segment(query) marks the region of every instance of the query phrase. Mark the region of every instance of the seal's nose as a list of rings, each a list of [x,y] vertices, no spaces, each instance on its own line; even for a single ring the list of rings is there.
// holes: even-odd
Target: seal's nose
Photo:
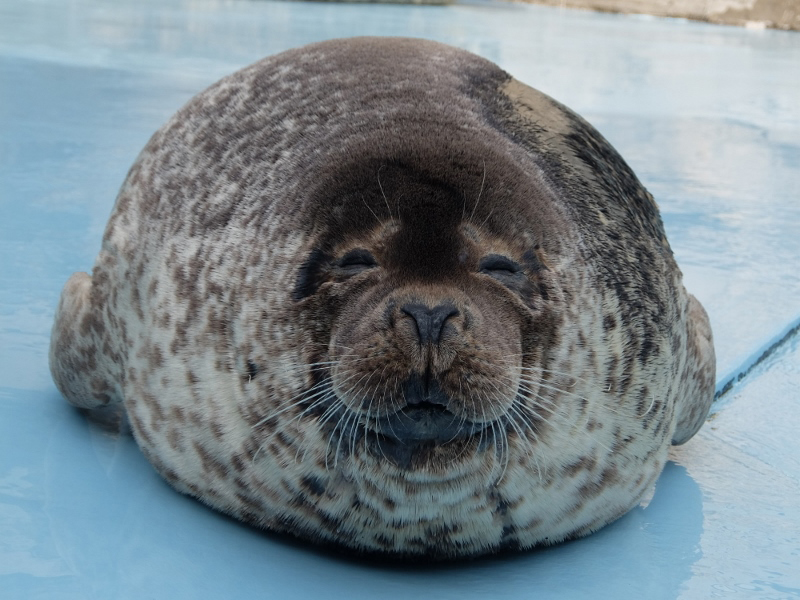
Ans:
[[[447,320],[451,317],[457,316],[459,312],[453,304],[446,302],[431,308],[423,304],[417,303],[409,303],[402,306],[401,311],[411,317],[415,321],[418,337],[421,345],[425,345],[430,343],[437,344],[439,343]]]

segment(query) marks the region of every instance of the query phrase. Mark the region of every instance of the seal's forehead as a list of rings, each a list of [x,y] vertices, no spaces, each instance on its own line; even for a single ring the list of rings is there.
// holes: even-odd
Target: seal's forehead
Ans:
[[[396,263],[452,265],[470,242],[483,243],[487,238],[476,233],[482,231],[490,237],[502,238],[521,252],[539,243],[547,243],[547,230],[553,231],[551,204],[542,200],[547,191],[523,174],[509,172],[507,164],[482,161],[478,164],[446,162],[447,170],[433,171],[398,163],[374,163],[367,165],[352,165],[347,170],[348,179],[341,187],[328,189],[328,195],[313,203],[316,208],[312,221],[316,224],[315,235],[320,247],[336,252],[365,242],[368,248],[376,239],[391,240],[384,248],[397,257]],[[545,209],[535,209],[537,203]]]
[[[275,170],[281,182],[280,213],[295,212],[298,226],[312,228],[319,235],[344,236],[374,227],[376,215],[381,220],[402,213],[408,223],[418,218],[420,228],[434,221],[439,227],[452,222],[434,214],[469,216],[489,224],[508,215],[510,224],[535,214],[541,221],[549,210],[537,167],[531,163],[529,153],[492,121],[491,112],[510,76],[492,63],[470,53],[430,41],[395,38],[358,38],[321,43],[287,53],[263,69],[254,82],[255,89],[271,102],[283,97],[272,120],[293,125],[282,133],[280,158]],[[291,69],[275,77],[274,65],[291,64]]]
[[[492,63],[465,51],[422,40],[374,38],[361,38],[316,44],[265,59],[225,79],[194,99],[152,139],[145,158],[159,161],[160,184],[169,186],[169,195],[152,194],[154,198],[183,196],[203,203],[208,226],[221,226],[237,216],[264,228],[279,221],[282,228],[313,233],[315,237],[346,235],[375,225],[375,216],[386,220],[393,211],[430,220],[432,212],[466,214],[489,227],[504,220],[506,232],[523,221],[537,227],[553,209],[530,148],[519,142],[521,133],[509,131],[500,117],[513,106],[502,91],[511,77]],[[195,198],[198,190],[225,190]],[[191,173],[181,166],[190,163],[196,166]],[[162,210],[155,202],[152,211]]]
[[[244,120],[262,128],[253,131],[271,151],[265,158],[271,161],[273,187],[280,187],[279,202],[294,208],[318,209],[316,205],[331,202],[331,190],[342,193],[360,188],[362,193],[377,186],[378,170],[400,164],[438,180],[458,179],[459,171],[482,172],[487,149],[476,147],[475,142],[483,139],[481,146],[492,146],[487,137],[497,137],[483,117],[486,96],[493,96],[510,76],[492,63],[469,53],[433,42],[395,38],[360,38],[321,43],[290,51],[256,65],[242,75],[246,96],[243,106],[257,106],[261,115],[248,115]],[[455,183],[468,193],[472,182]]]

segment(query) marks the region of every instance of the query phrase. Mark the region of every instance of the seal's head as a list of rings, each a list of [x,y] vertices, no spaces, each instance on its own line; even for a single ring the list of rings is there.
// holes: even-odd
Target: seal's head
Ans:
[[[638,504],[663,468],[669,443],[687,440],[702,423],[713,393],[713,351],[706,313],[684,290],[654,201],[612,147],[583,119],[478,56],[422,40],[366,38],[320,43],[266,59],[219,82],[191,101],[151,139],[126,180],[109,223],[93,278],[77,274],[66,286],[52,336],[51,367],[60,389],[74,404],[89,407],[123,401],[137,441],[150,461],[176,488],[253,524],[363,551],[454,557],[553,542],[589,533]]]

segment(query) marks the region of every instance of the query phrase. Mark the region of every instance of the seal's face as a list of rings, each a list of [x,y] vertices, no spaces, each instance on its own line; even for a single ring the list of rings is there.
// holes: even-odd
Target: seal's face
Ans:
[[[360,460],[389,461],[401,469],[448,474],[456,462],[470,462],[475,469],[508,461],[508,432],[530,430],[546,416],[525,402],[527,375],[541,360],[555,340],[558,320],[552,299],[559,296],[541,244],[535,243],[535,234],[500,237],[483,226],[492,215],[479,210],[481,197],[473,198],[470,205],[445,182],[431,182],[411,169],[380,167],[377,181],[380,197],[347,206],[356,211],[345,219],[367,225],[347,231],[330,231],[328,248],[314,248],[300,270],[293,296],[311,314],[306,320],[317,327],[316,356],[312,356],[313,384],[306,394],[305,414],[322,422],[334,460],[358,445]]]

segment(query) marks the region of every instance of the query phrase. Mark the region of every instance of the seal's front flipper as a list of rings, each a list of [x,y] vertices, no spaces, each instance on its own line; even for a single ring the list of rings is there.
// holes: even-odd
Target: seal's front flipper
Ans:
[[[694,296],[689,294],[687,326],[687,358],[682,377],[681,393],[675,404],[677,423],[672,442],[675,446],[687,441],[699,430],[706,418],[714,397],[716,364],[712,333],[708,316],[701,304]]]
[[[110,346],[103,343],[107,336],[100,309],[92,303],[92,277],[79,271],[71,276],[64,287],[56,314],[54,326],[52,331],[49,357],[51,374],[59,390],[69,402],[78,407],[92,409],[121,401],[117,379],[113,378],[114,365],[112,357],[107,355]]]

